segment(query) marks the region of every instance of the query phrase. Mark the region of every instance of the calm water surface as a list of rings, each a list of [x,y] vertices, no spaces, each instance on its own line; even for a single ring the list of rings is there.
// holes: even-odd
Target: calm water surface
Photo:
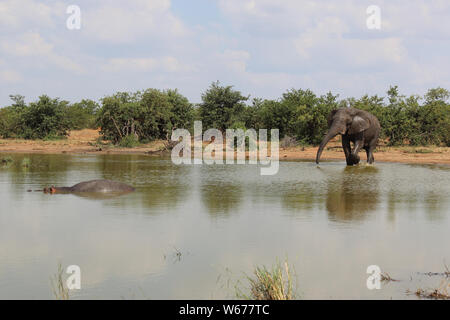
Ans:
[[[16,161],[11,167],[0,167],[0,299],[53,299],[50,278],[57,272],[58,266],[79,265],[82,271],[82,290],[73,294],[74,299],[215,299],[234,297],[233,283],[251,273],[255,265],[270,265],[286,257],[295,268],[299,296],[305,299],[415,299],[405,291],[439,286],[442,278],[423,276],[417,272],[444,272],[444,262],[450,263],[450,167],[380,163],[373,166],[346,167],[344,162],[326,162],[318,166],[310,162],[282,162],[277,176],[259,176],[259,167],[246,165],[174,166],[170,160],[136,155],[42,155],[0,154],[0,158],[11,157]],[[51,185],[64,186],[92,179],[110,179],[129,183],[137,188],[135,193],[112,199],[96,199],[67,195],[49,195],[25,192]],[[368,290],[366,286],[366,268],[374,263],[394,277],[404,281],[384,284],[381,290]],[[32,166],[27,169],[20,167],[23,157],[31,159]]]

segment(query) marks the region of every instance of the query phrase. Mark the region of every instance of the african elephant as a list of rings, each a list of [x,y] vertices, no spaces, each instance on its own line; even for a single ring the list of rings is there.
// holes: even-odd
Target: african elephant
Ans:
[[[365,149],[367,156],[367,162],[371,165],[374,161],[373,151],[376,147],[380,133],[381,128],[378,119],[373,115],[366,111],[353,108],[341,108],[333,111],[330,115],[328,121],[329,128],[328,132],[322,141],[317,152],[316,159],[316,163],[318,164],[323,150],[327,143],[338,134],[342,134],[342,144],[346,159],[347,165],[354,165],[359,163],[360,159],[358,153],[361,148]],[[354,143],[354,148],[351,149],[350,141]]]

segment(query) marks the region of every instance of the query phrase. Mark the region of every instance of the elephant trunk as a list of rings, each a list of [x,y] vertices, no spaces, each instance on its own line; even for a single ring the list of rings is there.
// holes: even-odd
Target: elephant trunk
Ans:
[[[322,141],[317,152],[316,159],[316,163],[319,164],[320,157],[324,148],[329,141],[336,136],[339,132],[340,131],[336,128],[332,127]]]

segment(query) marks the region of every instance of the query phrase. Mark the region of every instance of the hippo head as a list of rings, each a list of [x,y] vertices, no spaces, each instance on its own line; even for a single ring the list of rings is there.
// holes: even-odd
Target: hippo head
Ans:
[[[48,194],[52,194],[56,193],[56,188],[53,186],[49,187],[48,188],[46,187],[43,189],[44,193]]]

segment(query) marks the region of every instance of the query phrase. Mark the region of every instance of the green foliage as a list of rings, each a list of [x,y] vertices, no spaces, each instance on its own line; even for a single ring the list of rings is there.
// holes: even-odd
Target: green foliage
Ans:
[[[119,143],[118,146],[120,147],[127,148],[131,148],[135,147],[139,145],[139,141],[135,135],[126,135],[128,136],[123,137]]]
[[[26,139],[42,139],[51,136],[66,136],[70,127],[69,122],[65,116],[65,113],[68,102],[66,101],[61,101],[57,98],[53,99],[45,95],[39,97],[38,101],[30,103],[28,106],[23,108],[20,113],[20,118],[21,130],[19,130],[19,135]]]
[[[31,159],[26,157],[24,158],[23,159],[21,163],[21,166],[24,168],[29,168],[31,165]]]
[[[27,105],[23,96],[19,95],[10,95],[13,105],[0,109],[0,135],[4,138],[16,138],[53,140],[62,138],[66,136],[69,130],[76,129],[95,128],[95,114],[98,108],[98,104],[91,100],[82,100],[81,102],[70,105],[69,102],[58,99],[52,99],[46,95],[40,96],[38,100]]]
[[[252,105],[246,106],[242,112],[241,119],[244,124],[245,128],[252,128],[256,130],[262,129],[266,129],[262,115],[262,108],[265,102],[266,101],[259,98],[255,98],[252,102]]]
[[[79,130],[87,128],[94,129],[96,128],[96,114],[99,108],[98,103],[92,100],[84,99],[81,101],[73,104],[67,107],[66,113],[66,117],[69,122],[70,130]]]
[[[212,83],[210,87],[206,92],[202,94],[202,102],[199,106],[200,119],[202,120],[204,128],[215,128],[224,131],[232,126],[233,123],[240,120],[245,109],[245,102],[249,98],[242,96],[241,92],[233,90],[231,86],[221,86],[218,81]]]
[[[14,160],[10,157],[5,157],[0,159],[0,168],[8,168],[13,164]]]
[[[105,97],[101,100],[102,106],[100,110],[98,111],[97,122],[101,128],[100,132],[106,140],[110,140],[117,144],[125,135],[141,133],[142,129],[138,120],[142,117],[143,111],[139,102],[141,98],[140,92],[134,93],[119,92],[113,95]]]
[[[310,90],[299,90],[291,89],[286,92],[279,101],[254,99],[252,106],[246,107],[243,119],[247,127],[257,129],[263,128],[268,129],[279,129],[279,133],[280,137],[289,136],[295,137],[299,142],[309,144],[319,144],[327,129],[327,122],[328,116],[333,109],[337,108],[337,97],[329,93],[324,96],[318,97]]]
[[[353,107],[366,110],[374,114],[379,119],[382,129],[381,138],[387,140],[389,145],[401,145],[407,143],[411,145],[443,145],[450,146],[450,106],[447,101],[450,97],[450,93],[446,90],[441,88],[431,89],[426,94],[422,106],[420,103],[421,98],[417,95],[413,95],[406,97],[399,94],[397,86],[393,86],[387,91],[389,104],[385,105],[382,98],[376,96],[368,97],[367,95],[358,100],[354,99],[347,99],[346,102]]]
[[[102,106],[98,112],[97,122],[105,139],[117,143],[124,141],[128,142],[130,140],[123,140],[128,136],[134,136],[138,142],[150,141],[156,139],[166,139],[170,138],[171,130],[177,128],[185,128],[193,124],[194,115],[192,106],[187,99],[175,90],[170,90],[163,92],[156,89],[149,89],[133,93],[120,92],[102,99]]]
[[[289,125],[291,120],[293,117],[293,112],[292,107],[288,104],[273,100],[265,100],[262,104],[260,112],[260,116],[262,120],[263,128],[268,129],[279,129],[279,136],[283,137],[286,135],[290,135]]]
[[[193,127],[193,123],[195,115],[194,111],[193,106],[186,97],[182,95],[176,90],[169,90],[165,91],[166,96],[167,95],[171,108],[170,120],[172,125],[172,129],[182,128],[183,129],[188,129]]]
[[[182,128],[192,130],[194,120],[202,120],[204,129],[215,128],[224,131],[228,128],[235,129],[269,129],[279,129],[280,138],[288,136],[301,144],[319,144],[328,129],[328,117],[331,111],[340,107],[352,107],[369,111],[379,119],[382,128],[381,137],[390,145],[441,145],[450,146],[450,92],[442,88],[432,88],[422,97],[416,95],[406,96],[400,94],[397,86],[390,87],[386,97],[364,95],[360,98],[349,98],[339,101],[338,96],[330,93],[318,97],[312,90],[292,89],[286,91],[279,100],[266,100],[254,98],[250,104],[246,105],[247,98],[230,86],[221,86],[219,82],[213,82],[202,96],[202,102],[195,108],[188,100],[176,90],[161,91],[156,89],[133,92],[119,92],[101,99],[101,106],[94,101],[85,99],[73,104],[43,95],[37,101],[26,104],[23,95],[11,95],[12,105],[0,109],[0,136],[4,138],[49,139],[63,139],[69,130],[100,127],[104,139],[123,146],[131,146],[156,139],[169,139],[173,129]]]
[[[14,102],[11,106],[0,109],[0,135],[5,138],[20,137],[23,131],[23,127],[22,116],[26,107],[24,97],[20,95],[10,95],[11,100]]]
[[[289,134],[296,137],[301,143],[312,144],[319,144],[323,138],[328,128],[328,117],[332,110],[338,108],[337,97],[330,93],[326,95],[318,97],[310,90],[291,90],[284,94],[283,97],[282,103],[289,104],[293,110],[293,116],[291,121],[289,124]]]

